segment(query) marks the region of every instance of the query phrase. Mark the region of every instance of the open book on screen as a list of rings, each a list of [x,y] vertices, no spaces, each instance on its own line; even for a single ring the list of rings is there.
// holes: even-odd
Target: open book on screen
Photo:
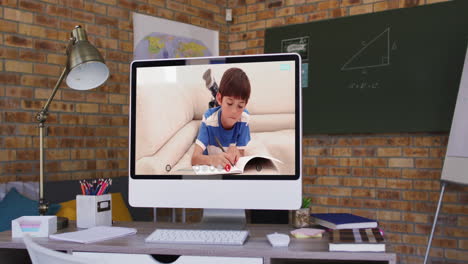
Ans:
[[[270,170],[279,171],[273,161],[283,163],[277,159],[270,156],[264,155],[252,155],[250,156],[240,157],[236,164],[229,169],[222,168],[218,168],[213,166],[204,165],[200,165],[192,166],[194,172],[198,175],[203,175],[226,174],[238,174],[243,173],[247,170],[260,172],[267,169]]]

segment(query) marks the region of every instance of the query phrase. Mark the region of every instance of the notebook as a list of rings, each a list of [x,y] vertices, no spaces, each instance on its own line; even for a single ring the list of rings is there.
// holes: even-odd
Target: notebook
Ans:
[[[49,238],[51,239],[82,243],[92,243],[111,239],[125,236],[129,235],[136,234],[137,230],[133,228],[116,227],[108,226],[99,226],[93,227],[88,229],[72,232],[63,233],[50,235]]]
[[[347,213],[320,213],[318,214],[311,214],[312,218],[311,220],[315,223],[326,227],[332,229],[344,229],[367,228],[377,228],[377,221],[367,218]]]
[[[377,252],[385,252],[385,241],[379,229],[375,228],[371,229],[348,229],[334,230],[330,231],[329,251],[337,251],[358,252],[362,251]]]

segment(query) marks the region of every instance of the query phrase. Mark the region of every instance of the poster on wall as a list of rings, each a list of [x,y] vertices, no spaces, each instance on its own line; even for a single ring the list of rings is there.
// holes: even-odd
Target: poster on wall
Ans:
[[[200,27],[183,23],[137,13],[133,13],[134,41],[134,60],[149,59],[160,59],[173,58],[194,57],[219,56],[219,35],[218,31],[207,29]]]

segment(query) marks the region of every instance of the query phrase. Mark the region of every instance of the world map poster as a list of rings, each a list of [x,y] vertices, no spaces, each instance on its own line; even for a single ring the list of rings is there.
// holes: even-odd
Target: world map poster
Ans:
[[[219,36],[218,31],[207,29],[201,27],[137,13],[133,13],[134,41],[134,60],[149,59],[162,59],[173,58],[196,57],[215,56],[219,55]]]

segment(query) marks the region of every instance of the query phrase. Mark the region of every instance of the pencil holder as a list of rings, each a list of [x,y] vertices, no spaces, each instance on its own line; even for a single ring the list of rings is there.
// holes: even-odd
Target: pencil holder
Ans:
[[[112,226],[111,194],[106,194],[104,195],[77,195],[76,199],[77,213],[77,228],[88,228],[96,226]]]

